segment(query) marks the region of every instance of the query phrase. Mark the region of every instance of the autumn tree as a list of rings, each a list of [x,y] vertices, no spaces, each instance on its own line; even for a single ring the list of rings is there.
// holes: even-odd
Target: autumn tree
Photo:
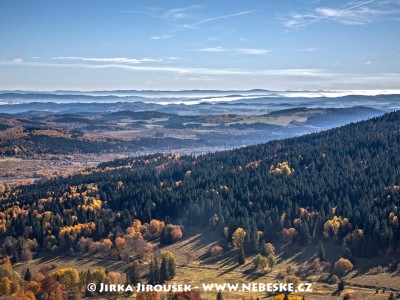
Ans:
[[[129,266],[126,272],[128,283],[136,285],[140,281],[139,262],[136,260],[129,265]]]
[[[255,268],[255,269],[264,271],[268,265],[268,261],[266,257],[265,257],[260,254],[258,254],[253,260],[252,262]]]
[[[159,293],[155,292],[139,292],[136,297],[137,300],[161,300]]]
[[[272,270],[272,269],[276,264],[277,260],[274,254],[272,253],[270,254],[269,254],[267,258],[268,266],[271,270]]]
[[[65,269],[60,269],[52,274],[57,281],[63,286],[66,288],[72,288],[79,284],[79,274],[77,270],[73,268],[63,268]]]
[[[170,244],[181,239],[183,235],[181,227],[177,225],[168,224],[167,226],[163,227],[163,228],[160,235],[160,243],[163,244]]]
[[[210,250],[210,255],[213,257],[218,257],[222,255],[223,255],[224,251],[222,247],[215,245],[217,246],[213,246]]]
[[[105,281],[107,277],[106,270],[105,268],[98,268],[90,272],[90,281],[94,283],[99,284]]]
[[[271,254],[275,254],[275,248],[273,244],[271,243],[265,243],[264,246],[264,251],[267,256]]]
[[[160,274],[160,278],[162,282],[170,280],[175,277],[176,272],[175,261],[174,257],[172,253],[167,251],[161,253],[161,261]]]
[[[19,292],[20,288],[20,287],[19,283],[15,281],[11,281],[10,284],[10,294],[13,295]]]
[[[345,274],[353,269],[353,265],[349,260],[344,258],[341,258],[337,260],[334,266],[334,273],[339,276],[341,276]]]
[[[11,290],[11,286],[10,281],[7,277],[3,277],[0,281],[0,295],[10,295]]]
[[[174,293],[171,298],[171,300],[202,300],[198,291],[190,290],[192,291],[186,292],[182,292]]]
[[[246,234],[245,230],[243,228],[239,227],[235,230],[235,231],[232,236],[232,245],[236,248],[240,248],[243,244]]]

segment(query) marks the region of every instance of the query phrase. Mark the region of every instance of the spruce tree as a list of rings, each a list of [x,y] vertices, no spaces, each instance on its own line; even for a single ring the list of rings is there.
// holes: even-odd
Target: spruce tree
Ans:
[[[289,300],[289,298],[288,294],[285,294],[284,299],[282,300]]]
[[[128,283],[136,285],[140,280],[139,263],[136,259],[128,268],[126,272]]]
[[[308,225],[306,221],[302,221],[300,229],[300,243],[304,245],[306,245],[310,243],[311,241],[311,237]]]
[[[239,251],[238,258],[239,265],[244,265],[245,263],[245,258],[246,260],[245,253],[243,247],[244,246],[242,246]]]
[[[175,277],[176,275],[176,269],[175,260],[173,256],[172,256],[170,257],[169,258],[168,269],[168,273],[169,279],[171,279]]]
[[[342,280],[340,280],[338,284],[338,291],[343,291],[345,287],[345,282]]]
[[[325,251],[324,246],[321,240],[320,239],[318,246],[318,257],[321,261],[325,261],[326,259]]]
[[[161,262],[160,273],[160,279],[162,283],[170,279],[169,276],[169,263],[168,258],[164,257],[163,257]]]
[[[220,290],[217,294],[216,300],[224,300],[223,296],[221,291]]]
[[[158,263],[158,260],[156,256],[154,256],[152,260],[151,260],[149,272],[149,283],[151,284],[155,284],[159,282],[160,278],[160,271]]]
[[[24,280],[29,282],[31,280],[32,276],[31,272],[29,268],[30,267],[28,267],[25,274],[24,279]]]

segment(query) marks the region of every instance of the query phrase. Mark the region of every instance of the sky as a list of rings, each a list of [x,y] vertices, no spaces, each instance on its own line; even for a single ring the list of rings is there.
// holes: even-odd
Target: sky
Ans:
[[[368,1],[342,0],[248,0],[207,0],[197,1],[157,0],[136,1],[73,0],[65,1],[43,0],[0,0],[0,90],[109,90],[122,89],[155,90],[222,89],[321,90],[400,89],[400,0],[372,0]]]

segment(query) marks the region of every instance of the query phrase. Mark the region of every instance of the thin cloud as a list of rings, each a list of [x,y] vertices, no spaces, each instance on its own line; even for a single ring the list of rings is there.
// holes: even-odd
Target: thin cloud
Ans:
[[[252,48],[247,48],[229,49],[225,48],[218,46],[220,47],[214,47],[204,48],[196,50],[194,51],[207,52],[212,52],[216,53],[223,52],[229,52],[233,54],[255,55],[263,55],[267,54],[272,51],[271,50]]]
[[[149,62],[160,62],[164,61],[162,59],[144,58],[136,59],[138,58],[125,58],[121,57],[107,58],[82,57],[53,57],[50,59],[55,60],[60,60],[79,61],[83,61],[101,63],[111,63],[132,64],[137,64]]]
[[[295,51],[300,52],[315,52],[320,50],[317,48],[306,48],[304,49],[298,49]]]
[[[210,47],[208,48],[204,48],[196,50],[196,51],[205,52],[226,52],[229,50],[221,47]]]
[[[210,75],[243,75],[266,76],[290,76],[313,77],[323,77],[329,75],[325,71],[318,69],[269,69],[264,70],[256,69],[241,69],[209,68],[176,67],[158,66],[140,66],[129,64],[99,64],[77,63],[58,63],[36,62],[25,62],[17,63],[13,60],[11,61],[0,61],[0,65],[20,65],[42,67],[78,68],[93,69],[105,69],[109,68],[124,69],[135,71],[144,71],[167,72],[183,74]]]
[[[175,9],[171,9],[164,13],[164,17],[167,19],[172,20],[176,20],[187,19],[188,17],[187,10],[189,9],[185,8],[179,8]]]
[[[134,72],[150,72],[165,73],[172,76],[179,74],[192,77],[203,76],[208,76],[211,82],[212,77],[216,80],[223,78],[226,79],[226,76],[234,76],[240,79],[251,78],[262,81],[269,79],[278,84],[284,80],[285,84],[280,87],[287,89],[287,84],[291,83],[292,88],[306,87],[310,88],[313,87],[321,89],[321,83],[327,89],[337,89],[338,86],[347,87],[354,89],[356,87],[361,89],[373,86],[384,89],[396,87],[400,79],[400,73],[391,72],[371,73],[349,73],[333,72],[332,70],[314,69],[271,69],[267,70],[255,69],[226,69],[204,68],[178,67],[152,66],[146,66],[127,64],[103,64],[79,63],[54,63],[23,61],[18,63],[14,60],[8,61],[0,61],[0,65],[6,65],[18,68],[26,66],[57,68],[106,69],[119,69],[130,70]]]
[[[199,25],[209,22],[222,19],[231,18],[241,16],[248,14],[254,13],[260,11],[258,10],[252,10],[248,11],[244,11],[233,14],[225,15],[214,17],[204,19],[194,23],[190,24],[183,25],[184,28],[193,28]]]
[[[178,21],[188,19],[190,18],[190,14],[189,12],[200,7],[199,5],[192,5],[192,6],[180,8],[175,8],[167,10],[163,15],[163,18],[172,21]]]
[[[292,13],[289,18],[284,21],[284,25],[289,28],[301,28],[323,20],[328,19],[342,24],[351,25],[364,25],[383,18],[386,18],[399,12],[399,10],[387,7],[381,3],[373,3],[377,0],[371,0],[356,4],[344,9],[338,9],[327,7],[317,7],[314,11],[305,13]],[[367,6],[369,4],[379,4],[379,8],[373,9]],[[390,2],[385,3],[390,5]]]
[[[264,55],[272,51],[268,50],[262,49],[260,49],[244,48],[246,49],[237,49],[238,52],[242,54],[257,55]]]
[[[171,35],[165,35],[161,36],[154,36],[150,37],[150,40],[159,40],[168,39],[174,37]]]

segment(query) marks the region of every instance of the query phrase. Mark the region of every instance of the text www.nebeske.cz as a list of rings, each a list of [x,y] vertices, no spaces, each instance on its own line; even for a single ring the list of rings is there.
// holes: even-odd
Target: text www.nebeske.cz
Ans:
[[[202,290],[205,292],[222,292],[226,291],[233,292],[237,291],[238,292],[312,292],[312,283],[302,283],[295,285],[292,283],[227,283],[219,284],[215,283],[203,284],[200,286],[194,286],[187,284],[169,284],[149,285],[139,284],[135,285],[111,284],[100,283],[99,287],[92,283],[87,286],[88,291],[93,292],[105,293],[116,292],[116,293],[131,292],[188,292],[192,290]]]

